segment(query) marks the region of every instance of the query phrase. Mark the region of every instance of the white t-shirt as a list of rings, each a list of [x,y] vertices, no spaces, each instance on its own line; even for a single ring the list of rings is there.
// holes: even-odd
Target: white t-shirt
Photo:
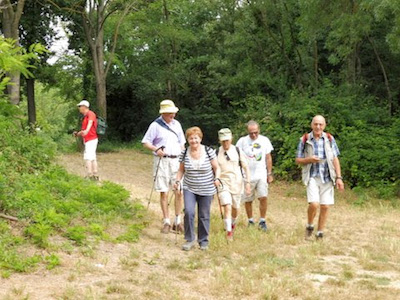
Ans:
[[[239,139],[236,145],[244,152],[248,160],[250,169],[251,179],[252,181],[256,181],[262,179],[266,180],[267,172],[266,155],[273,151],[273,147],[269,139],[265,136],[259,135],[257,139],[253,140],[248,136],[243,137]]]

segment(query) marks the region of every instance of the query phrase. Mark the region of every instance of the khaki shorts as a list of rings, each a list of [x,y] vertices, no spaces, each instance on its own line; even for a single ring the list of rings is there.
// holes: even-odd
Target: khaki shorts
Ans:
[[[308,203],[318,203],[322,205],[333,205],[334,203],[334,187],[333,182],[330,181],[324,184],[320,178],[310,178],[310,180],[307,187],[307,195]]]
[[[241,195],[239,194],[231,194],[229,191],[229,190],[223,188],[218,190],[218,195],[220,202],[222,206],[227,205],[232,205],[232,207],[237,209],[240,208],[241,200]]]
[[[95,140],[91,140],[84,143],[84,160],[91,161],[95,161],[96,159],[96,152],[98,143],[98,139],[93,139]]]
[[[159,157],[155,156],[154,158],[153,171],[153,177],[157,175],[155,179],[155,192],[167,192],[171,190],[176,179],[177,174],[179,167],[179,158],[161,158],[161,162]],[[158,172],[157,171],[157,167],[159,163]]]
[[[257,198],[261,198],[269,196],[268,195],[268,184],[266,180],[260,179],[261,180],[253,181],[251,183],[251,193],[248,197],[246,194],[243,194],[243,201],[246,202],[253,202],[257,193]]]

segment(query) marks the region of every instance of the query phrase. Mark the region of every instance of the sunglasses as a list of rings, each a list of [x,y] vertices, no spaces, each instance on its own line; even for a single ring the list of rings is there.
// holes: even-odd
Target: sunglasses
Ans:
[[[250,132],[249,135],[258,135],[259,134],[258,130],[257,132]]]
[[[227,161],[230,161],[230,157],[229,157],[227,152],[224,153],[224,154]]]

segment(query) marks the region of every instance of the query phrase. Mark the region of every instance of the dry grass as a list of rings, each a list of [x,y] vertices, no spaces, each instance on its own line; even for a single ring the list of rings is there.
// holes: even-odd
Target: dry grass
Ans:
[[[184,239],[179,235],[179,242],[175,245],[175,236],[171,234],[166,236],[159,233],[160,219],[158,200],[154,197],[150,207],[149,226],[144,232],[139,243],[134,245],[101,243],[95,252],[64,254],[62,266],[53,271],[47,271],[43,274],[14,275],[9,279],[0,279],[0,298],[9,299],[223,299],[388,299],[398,299],[400,294],[400,241],[399,237],[400,211],[385,205],[357,207],[349,204],[355,201],[356,196],[349,191],[337,196],[337,204],[331,211],[325,240],[321,243],[311,243],[303,241],[306,208],[304,188],[300,185],[277,182],[271,188],[268,215],[269,233],[265,234],[253,228],[247,229],[243,211],[234,243],[227,244],[216,203],[213,210],[209,252],[202,252],[197,249],[187,254],[179,249]],[[131,197],[146,200],[151,186],[150,167],[152,157],[130,150],[100,155],[101,178],[121,183],[133,193]],[[62,157],[62,163],[73,172],[83,173],[78,154]]]

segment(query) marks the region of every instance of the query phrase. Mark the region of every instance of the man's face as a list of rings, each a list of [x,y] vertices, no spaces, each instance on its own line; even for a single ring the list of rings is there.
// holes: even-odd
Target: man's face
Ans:
[[[221,144],[224,150],[228,150],[230,147],[232,143],[232,140],[224,140],[226,141],[221,141]]]
[[[87,111],[89,109],[85,106],[82,105],[78,107],[79,111],[81,114],[85,114]]]
[[[251,125],[246,129],[248,129],[248,133],[250,137],[252,140],[256,140],[258,138],[260,131],[258,126],[256,125]]]
[[[324,118],[320,117],[315,117],[313,120],[311,125],[314,135],[320,136],[324,130],[326,126],[326,123]]]
[[[176,113],[166,113],[162,114],[162,116],[166,123],[169,123],[173,121],[176,115]]]

